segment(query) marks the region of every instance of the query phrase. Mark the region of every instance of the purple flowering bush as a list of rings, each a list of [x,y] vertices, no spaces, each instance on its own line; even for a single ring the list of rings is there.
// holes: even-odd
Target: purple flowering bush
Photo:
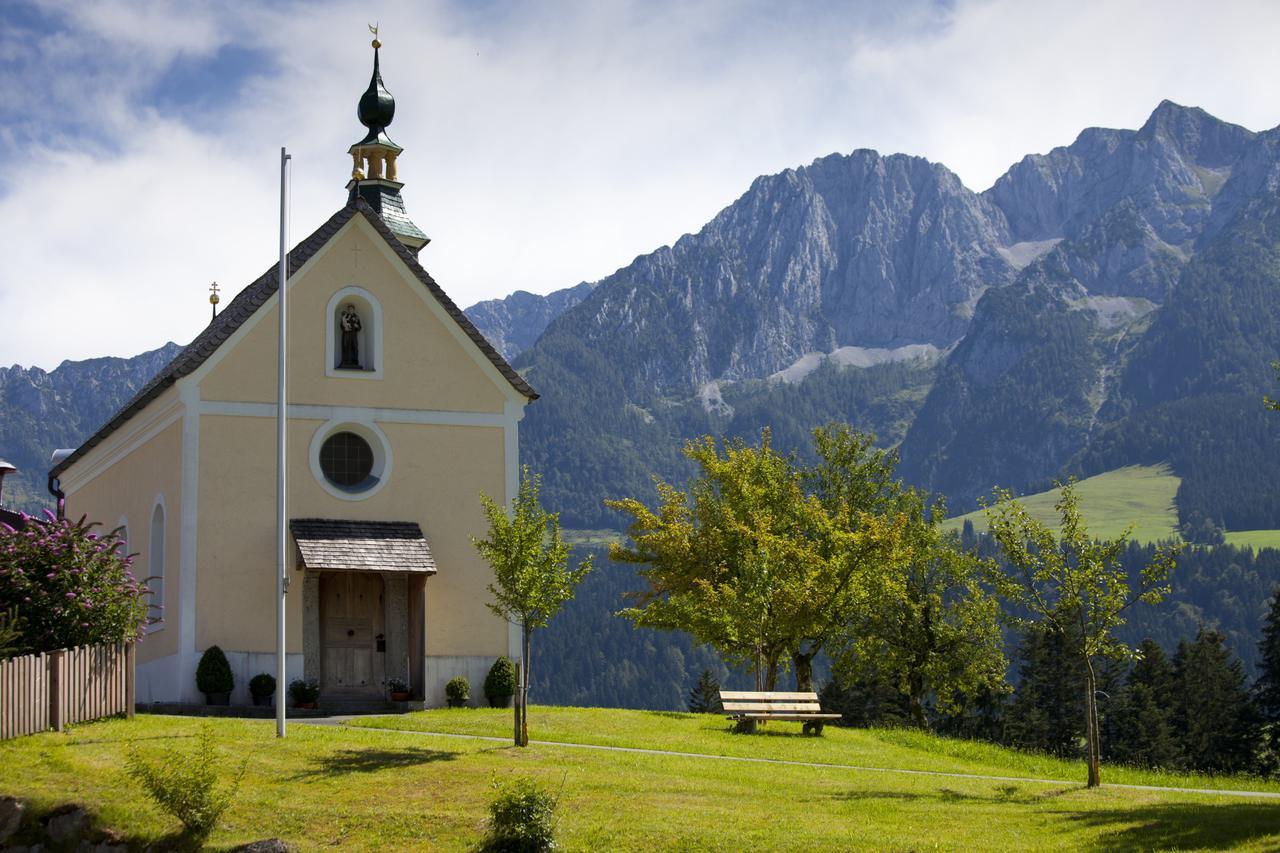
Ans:
[[[21,654],[140,638],[148,621],[148,588],[131,573],[132,556],[122,554],[124,545],[115,531],[101,535],[93,530],[101,525],[57,518],[48,512],[44,519],[31,519],[21,531],[0,522],[0,602],[16,608],[21,627],[16,653]]]

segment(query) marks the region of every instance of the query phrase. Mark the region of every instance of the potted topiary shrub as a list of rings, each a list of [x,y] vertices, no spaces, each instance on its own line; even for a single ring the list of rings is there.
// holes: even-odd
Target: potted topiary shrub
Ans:
[[[249,683],[249,688],[254,706],[270,706],[272,697],[276,689],[276,679],[268,673],[259,673],[252,678]]]
[[[508,707],[516,687],[516,671],[515,666],[511,659],[505,655],[498,658],[492,666],[487,675],[484,684],[484,692],[492,708],[503,708]]]
[[[208,705],[229,705],[230,694],[234,688],[234,677],[227,658],[219,646],[214,645],[206,649],[199,662],[196,674],[197,688],[205,694]]]
[[[465,677],[459,676],[452,679],[447,683],[445,692],[449,707],[461,707],[465,705],[470,697],[470,687],[469,682]]]
[[[294,702],[294,706],[299,709],[315,709],[320,693],[320,683],[314,679],[296,679],[289,684],[290,695]]]
[[[384,683],[392,701],[400,702],[407,701],[410,696],[408,684],[404,680],[394,677],[390,677],[385,679]]]

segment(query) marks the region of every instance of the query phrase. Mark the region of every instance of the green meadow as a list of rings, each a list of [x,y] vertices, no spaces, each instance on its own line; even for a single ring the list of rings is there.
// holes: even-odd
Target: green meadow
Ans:
[[[207,847],[224,850],[256,839],[279,837],[303,850],[475,850],[484,838],[487,801],[495,781],[532,775],[560,796],[558,832],[563,850],[1066,849],[1275,849],[1280,846],[1280,802],[1270,799],[1119,787],[1083,788],[1083,767],[986,745],[904,731],[832,729],[819,738],[801,736],[796,725],[770,724],[765,735],[734,735],[723,718],[709,715],[540,707],[530,711],[531,737],[538,742],[521,750],[502,740],[449,737],[435,732],[507,737],[510,711],[463,709],[359,720],[345,727],[292,724],[287,740],[276,740],[272,721],[210,719],[227,769],[246,761],[241,790]],[[99,826],[137,848],[176,838],[177,823],[157,809],[121,770],[131,744],[147,755],[189,744],[204,720],[140,715],[135,721],[110,720],[0,743],[0,793],[22,796],[34,806],[27,825],[56,806],[74,801],[88,808]],[[1201,787],[1208,785],[1280,792],[1276,783],[1139,773],[1104,767],[1104,781]],[[608,745],[696,754],[660,754],[580,748],[575,743]],[[733,756],[809,762],[805,765],[737,761],[709,756]]]

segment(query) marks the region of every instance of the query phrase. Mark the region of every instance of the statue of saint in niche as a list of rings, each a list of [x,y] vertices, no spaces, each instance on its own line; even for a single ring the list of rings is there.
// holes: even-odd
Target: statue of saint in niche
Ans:
[[[346,369],[361,369],[362,365],[360,360],[358,334],[363,327],[359,315],[353,305],[347,304],[343,307],[339,322],[341,333],[341,358],[338,367]]]

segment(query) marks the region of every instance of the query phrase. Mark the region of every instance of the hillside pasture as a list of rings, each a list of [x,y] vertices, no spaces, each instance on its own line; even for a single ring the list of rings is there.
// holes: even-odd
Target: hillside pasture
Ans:
[[[1126,527],[1133,525],[1133,540],[1141,542],[1154,542],[1178,538],[1178,519],[1175,498],[1181,481],[1166,465],[1154,466],[1129,466],[1080,480],[1075,488],[1091,533],[1101,538],[1112,539],[1119,537]],[[1061,490],[1053,489],[1017,498],[1032,516],[1043,523],[1056,529],[1061,518],[1054,507]],[[976,532],[987,531],[987,519],[984,511],[978,510],[946,521],[947,529],[961,530],[966,520],[973,523]]]

